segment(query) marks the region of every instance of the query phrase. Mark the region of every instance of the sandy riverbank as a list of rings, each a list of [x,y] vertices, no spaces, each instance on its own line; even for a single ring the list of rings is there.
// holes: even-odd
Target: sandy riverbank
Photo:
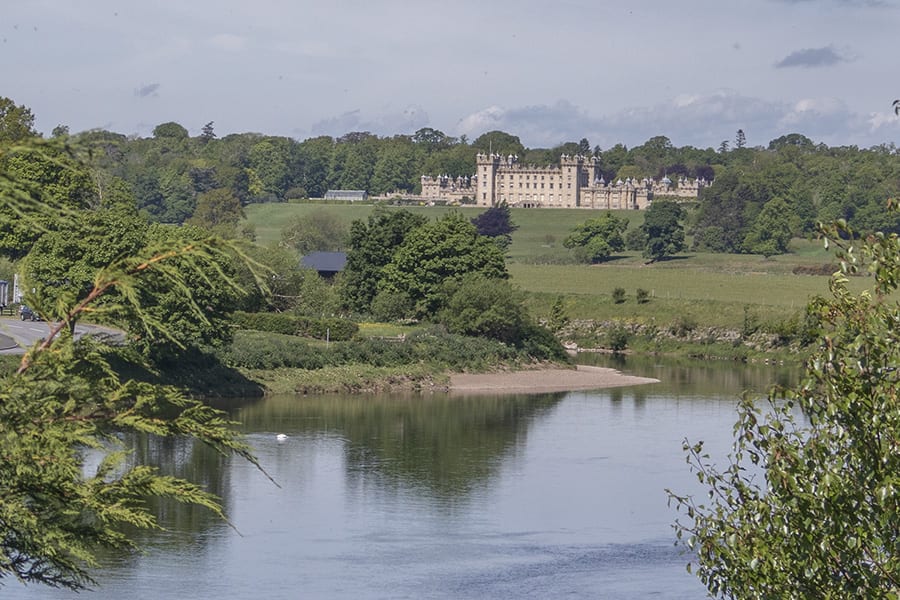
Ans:
[[[451,393],[541,393],[597,389],[657,383],[657,379],[625,375],[614,369],[580,365],[575,369],[544,369],[478,374],[451,374],[449,389]]]

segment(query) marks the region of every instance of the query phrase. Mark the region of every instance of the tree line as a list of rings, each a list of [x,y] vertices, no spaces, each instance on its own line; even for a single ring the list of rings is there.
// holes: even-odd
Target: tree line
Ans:
[[[884,200],[900,193],[900,161],[893,143],[864,149],[853,146],[830,147],[793,132],[770,141],[767,146],[747,147],[745,132],[738,130],[733,145],[725,141],[716,148],[675,147],[667,137],[659,135],[631,149],[620,143],[604,150],[584,138],[549,148],[526,148],[514,134],[492,130],[472,139],[452,137],[434,128],[423,128],[410,135],[378,136],[368,132],[351,132],[339,137],[320,136],[302,140],[247,132],[218,137],[212,122],[203,126],[199,135],[191,136],[185,126],[172,122],[158,124],[150,137],[131,137],[102,129],[71,134],[61,125],[53,133],[86,150],[90,170],[58,192],[83,195],[85,186],[99,187],[105,196],[126,197],[153,222],[182,223],[194,217],[215,224],[220,220],[237,222],[241,205],[323,197],[328,189],[362,189],[371,195],[419,193],[421,175],[471,176],[475,171],[475,154],[488,151],[518,155],[520,164],[557,165],[561,153],[599,156],[605,181],[632,178],[702,178],[713,183],[702,191],[685,224],[697,250],[775,254],[786,249],[786,239],[812,234],[815,223],[843,219],[860,232],[900,230],[898,218],[883,211]],[[31,110],[4,97],[0,101],[0,143],[35,135]]]

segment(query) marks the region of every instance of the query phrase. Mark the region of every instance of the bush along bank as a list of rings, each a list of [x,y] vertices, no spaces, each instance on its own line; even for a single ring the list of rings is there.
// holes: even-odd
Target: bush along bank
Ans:
[[[519,347],[494,340],[448,333],[443,327],[435,326],[415,331],[401,339],[358,338],[328,343],[283,334],[244,330],[237,331],[231,344],[219,352],[222,363],[240,370],[272,391],[290,391],[304,393],[340,391],[375,391],[398,388],[427,388],[443,380],[448,372],[482,372],[505,368],[523,368],[541,363],[569,364],[569,358],[562,347],[549,335]]]
[[[299,316],[282,313],[252,313],[237,311],[232,314],[232,321],[236,328],[306,337],[322,340],[341,341],[351,340],[358,332],[359,328],[357,323],[346,319],[332,318],[318,318]]]
[[[732,329],[704,326],[689,318],[682,318],[661,326],[652,320],[645,322],[633,320],[612,320],[598,321],[587,319],[572,320],[558,330],[557,336],[569,351],[628,352],[646,354],[669,354],[712,359],[740,360],[749,362],[773,360],[800,363],[805,358],[815,325],[798,317],[779,323],[760,323],[753,319],[746,319],[742,329]]]

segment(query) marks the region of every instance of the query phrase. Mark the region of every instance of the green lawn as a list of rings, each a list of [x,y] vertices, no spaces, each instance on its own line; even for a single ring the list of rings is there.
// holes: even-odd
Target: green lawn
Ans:
[[[557,209],[511,209],[513,221],[518,226],[508,256],[508,265],[513,283],[529,293],[529,304],[535,314],[544,315],[558,296],[564,296],[570,317],[602,319],[617,318],[654,319],[663,324],[677,318],[690,317],[701,323],[726,327],[739,327],[748,309],[761,320],[784,320],[802,311],[811,296],[828,294],[828,276],[792,274],[796,267],[817,267],[833,263],[831,256],[817,241],[795,240],[792,245],[792,253],[767,259],[760,256],[688,252],[648,266],[638,252],[623,252],[602,265],[574,265],[570,252],[562,246],[562,241],[575,226],[599,213],[590,211]],[[354,219],[365,219],[375,208],[371,205],[283,204],[252,205],[246,208],[248,221],[255,226],[258,242],[264,244],[279,241],[281,229],[294,219],[315,210],[327,210],[349,225]],[[471,219],[483,210],[479,208],[407,207],[410,211],[436,218],[456,209]],[[628,218],[633,228],[643,223],[643,213],[637,211],[613,211]],[[616,306],[611,299],[612,290],[620,287],[626,289],[627,301]],[[650,303],[638,305],[634,297],[638,287],[651,293]],[[870,281],[866,278],[853,278],[851,288],[861,289]]]

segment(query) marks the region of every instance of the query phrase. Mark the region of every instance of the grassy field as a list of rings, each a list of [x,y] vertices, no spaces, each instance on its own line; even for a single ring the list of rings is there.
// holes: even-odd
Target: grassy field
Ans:
[[[562,241],[575,226],[597,214],[589,211],[557,209],[512,209],[512,220],[518,226],[508,256],[508,264],[513,283],[529,293],[529,304],[536,315],[547,314],[556,297],[563,296],[570,318],[657,320],[661,324],[686,316],[704,324],[723,327],[739,327],[749,309],[760,321],[787,319],[803,310],[811,296],[828,294],[828,276],[793,275],[794,268],[825,266],[834,261],[818,241],[794,240],[791,254],[765,259],[760,256],[688,252],[666,261],[647,265],[639,253],[625,252],[600,265],[573,264],[570,252],[562,246]],[[285,204],[250,205],[247,209],[247,221],[255,226],[258,242],[262,244],[278,242],[282,228],[295,219],[316,210],[327,210],[349,225],[353,220],[366,218],[375,208],[371,205]],[[475,217],[483,208],[407,207],[411,211],[436,218],[452,210],[459,210],[468,217]],[[628,218],[632,228],[642,224],[643,213],[636,211],[613,211]],[[613,304],[611,294],[616,287],[626,289],[627,298],[625,304]],[[651,302],[637,305],[635,295],[638,287],[651,293]],[[869,280],[855,277],[851,287],[861,290]]]

